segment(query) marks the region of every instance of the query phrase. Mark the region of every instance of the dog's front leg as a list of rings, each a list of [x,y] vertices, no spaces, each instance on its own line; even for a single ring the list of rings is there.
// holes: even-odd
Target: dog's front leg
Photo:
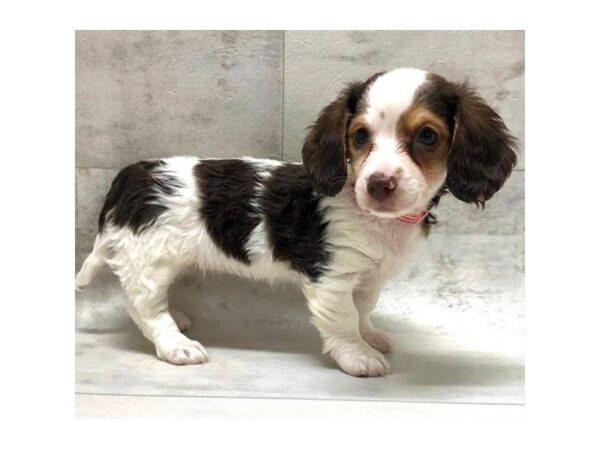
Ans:
[[[309,308],[313,316],[312,321],[317,328],[323,340],[323,353],[329,353],[343,371],[354,376],[382,376],[390,372],[390,367],[384,356],[365,342],[360,333],[359,324],[359,315],[353,300],[352,289],[347,290],[338,288],[342,283],[308,284],[303,286],[303,291],[307,298]]]
[[[383,331],[374,327],[370,319],[370,314],[375,307],[381,291],[381,284],[373,284],[368,286],[364,286],[355,290],[353,294],[354,303],[359,315],[359,327],[361,335],[366,342],[372,347],[381,352],[386,353],[391,351],[393,346],[391,338]]]

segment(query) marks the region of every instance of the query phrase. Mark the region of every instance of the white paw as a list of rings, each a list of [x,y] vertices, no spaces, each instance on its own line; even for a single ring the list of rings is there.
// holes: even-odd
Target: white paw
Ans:
[[[374,328],[365,331],[361,331],[361,335],[364,340],[373,348],[383,353],[387,353],[391,351],[393,347],[392,341],[390,337],[384,332]]]
[[[360,342],[356,344],[349,344],[338,347],[331,352],[331,355],[343,371],[351,375],[359,377],[369,377],[382,376],[391,372],[389,364],[383,355],[369,346],[364,342]]]
[[[174,365],[179,365],[200,364],[208,361],[208,354],[202,345],[197,341],[187,339],[186,341],[182,341],[175,345],[168,346],[167,348],[161,347],[162,348],[157,347],[157,353],[158,357]]]
[[[188,331],[191,327],[191,321],[183,312],[173,307],[169,308],[170,313],[176,324],[179,330],[183,332]]]

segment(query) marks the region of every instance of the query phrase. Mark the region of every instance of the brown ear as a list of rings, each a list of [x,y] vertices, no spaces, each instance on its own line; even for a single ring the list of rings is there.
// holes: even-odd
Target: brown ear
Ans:
[[[347,179],[346,158],[346,144],[347,135],[346,130],[352,116],[356,111],[357,104],[367,84],[368,83],[351,83],[341,92],[337,99],[323,109],[315,123],[311,126],[305,139],[302,151],[303,163],[308,173],[311,184],[316,191],[328,196],[334,196],[340,192]]]
[[[481,206],[501,188],[515,166],[517,159],[516,151],[517,141],[509,132],[500,116],[467,84],[453,85],[456,95],[456,115],[453,140],[448,162],[448,172],[446,184],[450,192],[459,199],[468,203],[475,203]]]

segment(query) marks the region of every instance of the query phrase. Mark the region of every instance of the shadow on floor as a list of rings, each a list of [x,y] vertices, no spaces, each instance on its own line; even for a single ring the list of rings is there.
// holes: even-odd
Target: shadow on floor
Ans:
[[[317,331],[310,323],[305,301],[298,289],[285,286],[271,287],[241,280],[211,280],[204,281],[199,287],[189,284],[178,284],[171,289],[170,297],[173,305],[181,309],[192,319],[193,325],[187,335],[202,342],[210,352],[210,347],[304,354],[315,360],[313,365],[336,369],[335,363],[328,356],[320,354],[321,344]],[[523,361],[500,354],[483,352],[449,346],[444,336],[437,334],[435,330],[422,329],[407,321],[381,318],[377,322],[394,337],[395,350],[388,356],[394,375],[398,375],[398,382],[427,386],[500,385],[524,378]],[[100,329],[78,328],[82,332],[104,335],[116,334],[110,342],[124,352],[144,353],[154,356],[154,347],[142,335],[123,310],[116,321],[113,316],[113,326]]]

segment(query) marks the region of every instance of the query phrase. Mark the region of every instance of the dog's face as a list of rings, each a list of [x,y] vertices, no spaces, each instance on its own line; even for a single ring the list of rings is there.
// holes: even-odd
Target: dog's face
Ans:
[[[346,183],[352,183],[359,207],[370,214],[384,218],[393,218],[423,210],[444,185],[461,201],[483,204],[501,187],[516,163],[515,140],[509,133],[500,117],[467,85],[451,83],[439,76],[415,69],[399,69],[382,74],[376,74],[363,83],[352,83],[329,105],[323,110],[307,136],[303,149],[303,160],[316,191],[332,196],[338,194]]]

